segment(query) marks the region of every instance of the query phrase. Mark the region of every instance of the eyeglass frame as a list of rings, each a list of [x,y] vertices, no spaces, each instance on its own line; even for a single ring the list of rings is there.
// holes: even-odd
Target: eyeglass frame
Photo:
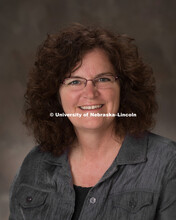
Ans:
[[[101,77],[102,76],[106,75],[110,75],[110,76],[114,77],[114,81],[112,82],[115,82],[118,78],[119,80],[119,76],[117,75],[115,75],[111,73],[105,73],[101,74],[97,74],[99,75],[92,79],[87,79],[83,77],[74,76],[76,77],[72,76],[74,77],[68,77],[64,78],[64,79],[61,83],[67,86],[68,86],[68,85],[64,83],[65,79],[69,79],[76,78],[85,80],[84,87],[82,89],[86,87],[87,86],[87,82],[90,81],[92,81],[92,84],[95,85],[93,86],[97,88],[95,83],[94,80]]]

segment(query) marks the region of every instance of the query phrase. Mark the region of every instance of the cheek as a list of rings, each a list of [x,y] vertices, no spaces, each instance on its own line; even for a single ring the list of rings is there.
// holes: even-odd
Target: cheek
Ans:
[[[110,90],[104,94],[104,96],[107,101],[108,102],[114,105],[118,104],[120,101],[120,89],[118,88],[114,90]]]
[[[60,95],[61,104],[64,110],[64,111],[68,112],[69,111],[75,107],[78,100],[78,96],[75,94],[70,92],[66,92],[61,89],[59,93]]]
[[[120,90],[118,89],[110,91],[108,91],[110,92],[106,94],[107,108],[108,108],[107,110],[108,112],[112,112],[117,113],[119,109],[120,101]]]

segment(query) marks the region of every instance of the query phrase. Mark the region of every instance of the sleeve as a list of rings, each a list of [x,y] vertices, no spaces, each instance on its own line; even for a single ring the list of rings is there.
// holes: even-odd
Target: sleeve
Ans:
[[[35,175],[39,162],[40,158],[40,154],[38,154],[39,150],[40,149],[36,146],[28,153],[23,162],[14,179],[11,186],[10,191],[10,195],[9,193],[10,199],[9,197],[10,203],[10,213],[9,220],[25,220],[21,207],[18,200],[17,199],[17,194],[21,183],[32,183],[32,181],[35,181],[34,175]],[[30,174],[32,173],[33,175]]]
[[[164,180],[159,202],[159,205],[157,213],[156,220],[176,220],[176,155],[174,155],[173,156],[171,160],[165,174],[165,180]],[[174,145],[176,149],[176,145],[174,143]],[[175,152],[173,153],[175,154]]]
[[[14,179],[10,189],[10,199],[9,197],[10,203],[10,211],[9,220],[24,220],[23,215],[22,217],[22,212],[20,210],[20,205],[19,205],[15,195],[16,194],[16,190],[18,187],[18,182],[20,171],[21,170],[19,170]]]

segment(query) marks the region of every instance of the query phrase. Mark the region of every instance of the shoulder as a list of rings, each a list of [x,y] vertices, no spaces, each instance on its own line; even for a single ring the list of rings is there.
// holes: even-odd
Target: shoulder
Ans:
[[[40,145],[36,146],[27,154],[27,155],[24,159],[22,164],[17,175],[17,179],[21,182],[26,183],[30,182],[31,184],[38,178],[42,175],[44,175],[43,173],[47,170],[54,166],[55,167],[60,167],[68,165],[68,162],[67,151],[66,151],[62,154],[59,156],[55,156],[50,152],[45,152],[41,150]]]
[[[36,164],[37,164],[42,160],[48,156],[49,156],[49,153],[47,152],[42,152],[40,149],[40,145],[33,147],[31,151],[27,154],[23,161],[22,166],[29,166],[27,165],[34,166]]]
[[[173,166],[173,164],[176,164],[176,142],[169,139],[153,133],[148,133],[147,156],[149,160],[150,158],[153,160],[153,164],[156,163],[160,164],[160,166]]]
[[[169,139],[165,137],[149,132],[148,135],[148,148],[152,150],[157,150],[164,151],[166,153],[172,153],[176,154],[176,142]]]
[[[41,161],[45,158],[48,153],[45,153],[41,151],[39,146],[34,146],[31,151],[27,154],[22,163],[18,171],[14,180],[14,183],[20,183],[21,181],[26,182],[31,179],[32,180],[37,172],[38,168],[40,165]]]
[[[30,168],[35,167],[33,168],[39,167],[40,164],[44,162],[51,162],[52,164],[56,164],[61,162],[62,161],[64,156],[66,156],[66,153],[64,153],[59,156],[54,156],[51,152],[43,151],[41,149],[39,144],[38,146],[36,146],[28,153],[24,159],[23,164],[22,162],[21,168],[25,168],[29,167]]]
[[[51,174],[54,173],[55,169],[61,167],[62,163],[64,164],[67,163],[67,154],[65,153],[60,156],[56,157],[52,154],[49,152],[44,152],[40,150],[40,146],[35,146],[27,155],[24,159],[21,166],[14,179],[11,185],[10,192],[10,197],[17,192],[20,186],[22,185],[39,187],[39,188],[43,185],[44,189],[46,184],[50,181]]]
[[[45,152],[43,152],[40,150],[40,146],[35,146],[26,156],[24,159],[20,168],[20,173],[33,172],[35,173],[38,168],[40,165],[41,161],[45,160],[45,158],[49,156],[49,153]]]
[[[51,161],[53,164],[60,160],[61,159],[59,158],[63,156],[57,157],[55,157],[49,152],[44,152],[40,150],[40,145],[36,146],[28,153],[24,159],[18,172],[14,180],[13,184],[18,185],[22,184],[20,183],[34,185],[38,180],[44,172],[46,167],[47,167],[47,164]]]

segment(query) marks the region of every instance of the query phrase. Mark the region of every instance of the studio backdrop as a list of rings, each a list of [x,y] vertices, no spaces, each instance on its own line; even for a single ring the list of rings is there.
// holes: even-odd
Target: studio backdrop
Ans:
[[[7,0],[1,0],[0,5],[0,49],[1,57],[0,62],[1,66],[0,71],[1,80],[0,81],[0,96],[1,100],[0,115],[0,128],[1,132],[0,145],[0,220],[7,220],[9,213],[9,187],[26,154],[34,147],[35,143],[32,137],[28,136],[25,128],[21,122],[25,88],[26,88],[27,75],[33,64],[36,51],[39,44],[46,39],[47,33],[54,33],[73,22],[100,25],[119,33],[124,33],[135,39],[140,53],[146,62],[152,66],[157,84],[157,97],[159,108],[156,126],[153,132],[172,139],[176,141],[176,65],[176,22],[176,1],[172,0],[168,1],[162,0],[132,0],[91,0],[87,1],[83,0],[29,0],[31,1],[17,0],[13,1]]]

